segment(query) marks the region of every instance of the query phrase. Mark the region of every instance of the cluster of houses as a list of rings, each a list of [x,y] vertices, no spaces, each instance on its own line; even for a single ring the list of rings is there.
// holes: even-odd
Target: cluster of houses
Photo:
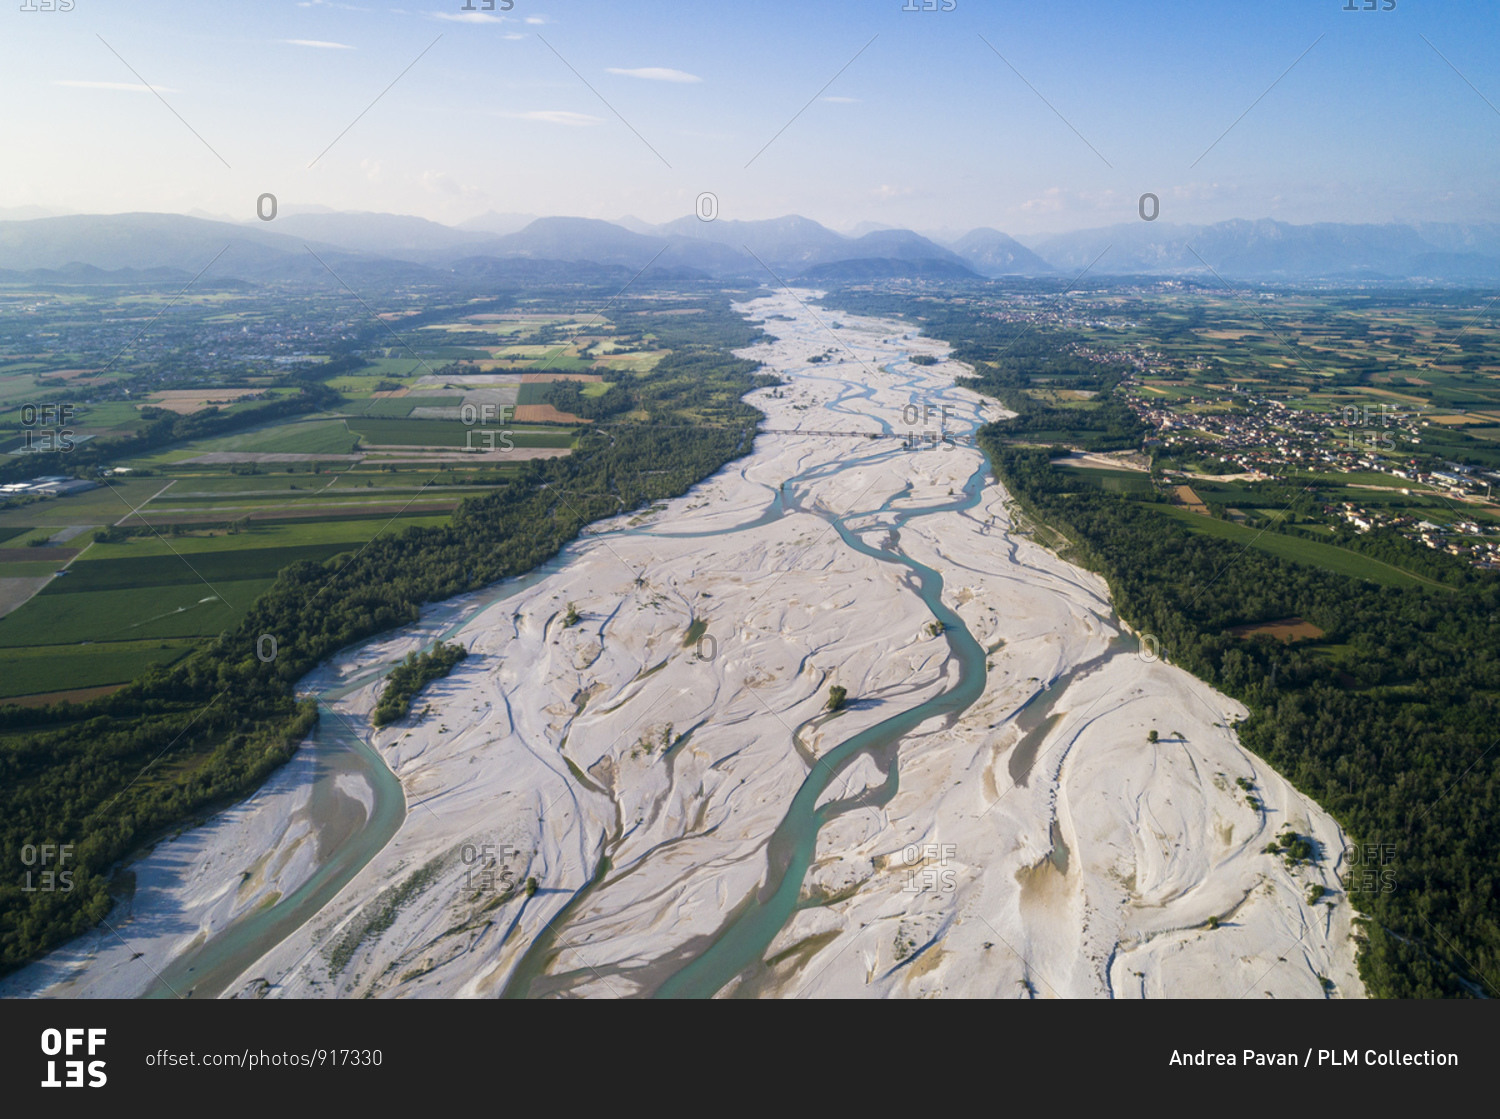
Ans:
[[[1345,501],[1325,506],[1324,513],[1344,521],[1362,534],[1379,528],[1393,529],[1430,548],[1468,559],[1477,566],[1489,569],[1500,569],[1500,541],[1485,537],[1485,528],[1472,519],[1445,524],[1437,524],[1413,515],[1366,509],[1354,502]]]
[[[1181,414],[1157,400],[1131,399],[1136,415],[1157,432],[1145,442],[1148,450],[1210,443],[1227,465],[1253,477],[1283,478],[1293,471],[1329,473],[1376,473],[1390,475],[1391,487],[1407,492],[1406,482],[1428,487],[1457,499],[1489,499],[1500,480],[1500,471],[1489,471],[1460,463],[1396,457],[1397,442],[1420,445],[1426,420],[1414,413],[1356,408],[1328,411],[1305,410],[1239,390],[1217,403],[1237,405],[1232,411]],[[1500,542],[1487,537],[1487,526],[1469,518],[1450,525],[1437,525],[1416,516],[1366,508],[1352,501],[1325,506],[1325,513],[1363,532],[1389,527],[1433,549],[1466,558],[1483,568],[1500,568]]]

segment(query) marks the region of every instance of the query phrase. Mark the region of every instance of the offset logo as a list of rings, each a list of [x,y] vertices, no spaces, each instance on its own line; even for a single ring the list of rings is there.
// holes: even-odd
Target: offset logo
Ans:
[[[71,423],[74,406],[69,403],[44,403],[39,405],[28,403],[20,407],[20,416],[24,442],[21,453],[49,452],[55,451],[68,452],[74,448],[74,430],[67,425]]]
[[[47,1076],[41,1083],[41,1087],[103,1087],[107,1082],[104,1059],[86,1060],[96,1057],[106,1042],[106,1028],[71,1028],[64,1030],[49,1028],[41,1032],[41,1049],[46,1058]]]
[[[25,867],[23,893],[44,892],[49,893],[54,892],[69,893],[73,888],[73,871],[66,867],[72,855],[74,844],[43,843],[39,845],[27,844],[21,848],[21,861]]]
[[[950,843],[910,845],[903,849],[900,864],[908,868],[903,893],[914,893],[932,891],[951,892],[956,889],[956,870],[949,866],[950,861],[956,861],[956,845]]]

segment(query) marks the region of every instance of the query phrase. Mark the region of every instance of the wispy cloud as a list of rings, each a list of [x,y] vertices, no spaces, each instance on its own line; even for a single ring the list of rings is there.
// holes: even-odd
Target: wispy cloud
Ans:
[[[609,67],[606,71],[613,74],[642,79],[680,83],[695,83],[703,81],[698,76],[676,69],[656,67],[634,68],[621,68]]]
[[[320,49],[353,50],[353,46],[337,42],[328,41],[297,39],[287,39],[281,41],[285,44]]]
[[[133,92],[152,93],[153,89],[158,93],[167,92],[174,93],[179,91],[173,88],[163,86],[151,87],[145,84],[102,81],[78,80],[54,80],[51,84],[74,88],[102,89]]]
[[[432,17],[441,20],[477,24],[498,24],[507,22],[506,17],[481,11],[475,11],[469,12],[459,11],[457,12],[429,12]]]
[[[604,119],[588,114],[563,110],[532,110],[534,111],[502,113],[498,115],[509,118],[578,127],[604,123]]]
[[[533,25],[544,25],[552,22],[547,16],[529,16],[525,18],[525,23]]]

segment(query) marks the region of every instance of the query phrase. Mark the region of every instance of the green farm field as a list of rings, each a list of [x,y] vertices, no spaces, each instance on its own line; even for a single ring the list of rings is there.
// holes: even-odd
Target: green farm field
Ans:
[[[54,594],[58,581],[0,621],[0,648],[128,640],[200,637],[216,634],[238,623],[255,599],[273,583],[269,578],[215,583],[212,588],[194,578],[192,583],[151,587],[148,594],[135,587]],[[80,686],[72,683],[57,683],[54,688]]]
[[[200,441],[193,444],[195,454],[216,451],[228,451],[265,453],[346,454],[352,452],[357,440],[342,420],[324,418],[277,424],[261,429]]]
[[[1389,586],[1422,586],[1435,587],[1440,585],[1370,557],[1328,544],[1269,531],[1260,531],[1193,512],[1180,507],[1151,505],[1150,509],[1160,514],[1174,517],[1195,532],[1225,538],[1293,562],[1307,564],[1337,573]]]
[[[268,506],[305,515],[312,507],[325,506],[331,509],[343,509],[365,505],[383,505],[421,490],[424,479],[385,487],[357,485],[330,488],[325,484],[314,484],[294,490],[283,488],[279,493],[225,494],[208,494],[192,495],[171,491],[145,510],[154,519],[173,511],[199,516],[206,513],[222,513],[226,519],[235,519],[252,511],[265,511]],[[484,491],[485,486],[444,485],[439,492],[429,487],[425,498],[467,496]]]
[[[10,561],[0,563],[0,578],[37,578],[51,576],[60,566],[57,562],[34,561]]]
[[[144,556],[169,557],[180,554],[191,559],[198,556],[254,550],[288,551],[300,548],[332,545],[357,546],[382,533],[398,532],[413,525],[430,526],[444,523],[448,517],[440,515],[425,515],[352,519],[327,522],[305,521],[283,524],[251,523],[238,533],[186,534],[179,536],[138,536],[119,543],[95,543],[88,552],[88,561]]]
[[[95,548],[71,566],[69,575],[55,580],[45,593],[50,596],[83,593],[114,589],[136,589],[162,587],[193,581],[200,586],[258,578],[269,578],[288,565],[303,560],[319,561],[354,547],[353,543],[327,542],[288,547],[263,547],[218,551],[182,552],[169,557],[144,555],[110,558],[94,556]]]
[[[1072,477],[1110,492],[1138,496],[1151,496],[1155,491],[1149,475],[1136,471],[1120,471],[1069,466],[1062,467]]]
[[[80,524],[98,525],[113,524],[147,501],[167,484],[168,479],[152,478],[113,480],[91,491],[59,498],[48,499],[0,511],[0,530],[20,525],[61,527]]]
[[[92,645],[13,647],[5,649],[6,672],[0,676],[0,697],[6,698],[128,682],[154,664],[170,664],[185,655],[192,647],[192,642],[150,640],[146,641],[118,641]]]
[[[431,446],[463,448],[472,429],[456,421],[393,419],[363,417],[347,420],[350,430],[358,434],[365,443],[378,446]],[[571,447],[575,438],[570,431],[544,431],[513,429],[511,440],[515,447]]]
[[[463,397],[456,395],[422,396],[408,395],[399,397],[374,397],[352,400],[345,409],[349,415],[376,418],[405,418],[416,407],[457,408],[463,403]]]

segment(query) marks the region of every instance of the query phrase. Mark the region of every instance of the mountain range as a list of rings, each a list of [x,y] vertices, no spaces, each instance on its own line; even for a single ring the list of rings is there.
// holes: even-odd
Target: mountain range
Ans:
[[[1468,283],[1500,282],[1500,224],[1292,224],[1266,219],[1187,225],[1145,221],[1019,240],[992,228],[977,228],[946,244],[907,229],[876,228],[848,237],[800,215],[755,221],[680,219],[656,226],[629,217],[620,221],[491,213],[454,227],[403,214],[307,211],[240,223],[174,214],[142,213],[40,217],[0,221],[0,274],[97,280],[109,272],[160,278],[198,275],[257,282],[346,282],[375,277],[440,283],[452,278],[520,282],[548,279],[630,277],[649,269],[654,275],[782,282],[852,280],[887,277],[954,278],[1121,276],[1196,276],[1239,280]]]

